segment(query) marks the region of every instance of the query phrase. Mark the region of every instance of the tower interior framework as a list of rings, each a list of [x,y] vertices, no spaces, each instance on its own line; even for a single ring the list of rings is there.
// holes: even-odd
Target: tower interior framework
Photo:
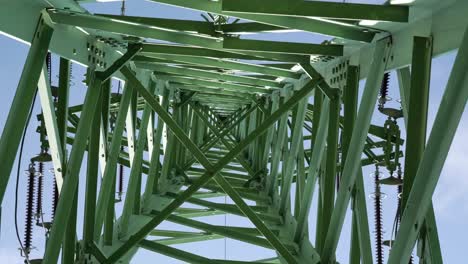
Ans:
[[[14,184],[17,154],[30,161],[20,170],[26,170],[27,184],[21,193],[27,195],[24,235],[20,240],[25,263],[129,263],[140,248],[186,263],[289,263],[296,264],[337,263],[336,253],[339,242],[349,244],[349,258],[344,263],[443,263],[432,197],[468,98],[468,19],[468,0],[313,1],[293,0],[147,0],[156,7],[169,5],[174,9],[199,14],[199,20],[180,19],[176,10],[170,19],[155,8],[152,16],[126,15],[133,1],[122,2],[120,14],[90,12],[89,5],[105,5],[114,0],[0,0],[0,33],[31,46],[12,102],[1,102],[11,105],[0,137],[0,204],[14,199],[4,195],[8,184]],[[224,239],[242,241],[246,253],[255,246],[271,251],[273,258],[215,259],[175,246]],[[457,49],[458,53],[432,127],[426,134],[432,58]],[[391,213],[393,226],[384,230],[384,188],[393,188],[395,194],[391,198],[397,209]],[[85,67],[83,101],[71,104],[72,83],[83,78],[72,71],[76,67]],[[25,132],[29,129],[36,130],[40,148],[36,153],[23,153]],[[287,39],[287,32],[303,32],[324,40],[316,43]],[[38,228],[46,229],[45,246],[33,252],[32,237]],[[226,214],[242,218],[241,225],[216,224],[209,220]],[[399,90],[389,92],[391,76],[398,78]],[[351,230],[343,230],[345,218],[351,219]],[[371,178],[362,175],[365,167],[374,171]],[[373,192],[365,191],[365,182],[372,183]],[[344,232],[350,232],[351,241],[343,242]],[[401,101],[391,100],[389,93],[398,94]],[[40,105],[41,112],[33,112],[35,103]],[[160,228],[169,222],[174,228]]]

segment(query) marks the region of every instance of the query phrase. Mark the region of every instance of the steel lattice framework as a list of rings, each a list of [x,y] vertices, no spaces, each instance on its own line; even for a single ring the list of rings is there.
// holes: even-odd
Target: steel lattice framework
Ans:
[[[381,5],[292,0],[249,1],[245,0],[154,0],[150,1],[201,11],[208,21],[195,21],[89,13],[78,1],[66,0],[1,0],[0,31],[31,46],[0,140],[0,203],[3,199],[37,88],[42,109],[39,133],[51,155],[36,162],[52,161],[57,185],[58,201],[42,263],[63,263],[128,263],[139,247],[190,263],[336,263],[335,254],[348,208],[352,207],[352,237],[349,263],[373,263],[373,253],[362,167],[371,166],[399,173],[398,178],[380,179],[376,170],[376,206],[379,206],[379,184],[397,184],[401,195],[397,216],[399,225],[395,238],[388,242],[391,246],[388,264],[408,263],[417,242],[420,263],[443,263],[431,199],[468,97],[468,37],[466,33],[468,2],[464,0],[415,0],[405,6],[387,2]],[[213,260],[169,246],[225,237],[274,250],[278,258],[251,261]],[[427,111],[431,58],[458,48],[457,57],[431,132],[426,143]],[[280,33],[288,29],[331,36],[330,40],[320,44],[283,42],[244,39],[243,34]],[[86,96],[82,105],[69,106],[70,68],[72,62],[87,66]],[[386,73],[396,70],[402,99],[401,110],[385,107]],[[196,217],[229,214],[246,217],[255,227],[220,226],[198,221]],[[115,196],[119,167],[128,167],[128,184],[121,189],[123,208],[121,214],[115,215]],[[46,59],[48,52],[60,57],[59,86],[51,86]],[[77,200],[84,200],[83,235],[76,236]],[[201,230],[197,232],[158,229],[163,220]],[[313,201],[317,206],[315,227],[316,238],[309,237],[309,217]],[[376,109],[389,118],[384,126],[370,124]],[[86,174],[84,197],[78,197],[79,173]],[[121,93],[111,93],[111,78],[124,82]],[[402,140],[396,121],[399,117],[404,120],[407,138]],[[226,195],[234,204],[216,203],[209,198]],[[366,78],[362,98],[358,100],[358,82]],[[80,171],[86,151],[87,172]]]

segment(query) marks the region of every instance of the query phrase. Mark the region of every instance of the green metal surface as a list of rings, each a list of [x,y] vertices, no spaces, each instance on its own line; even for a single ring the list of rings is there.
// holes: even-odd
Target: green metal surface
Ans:
[[[8,182],[13,164],[19,147],[22,132],[26,126],[28,113],[31,107],[39,78],[40,73],[44,64],[50,40],[52,36],[53,30],[50,26],[46,24],[42,18],[38,22],[36,31],[31,41],[32,44],[23,70],[7,120],[6,120],[0,141],[0,153],[5,156],[0,161],[2,170],[0,178],[0,202],[2,202]]]
[[[201,12],[205,20],[102,14],[92,14],[78,1],[2,1],[0,32],[32,44],[0,140],[0,202],[5,202],[4,196],[37,86],[41,108],[39,133],[49,152],[60,197],[45,249],[42,263],[67,263],[129,263],[140,248],[186,263],[312,263],[335,264],[339,242],[349,244],[350,252],[340,263],[374,263],[368,212],[369,202],[364,186],[366,166],[381,166],[390,159],[397,161],[404,155],[401,206],[396,213],[396,240],[392,240],[388,263],[407,263],[416,247],[419,263],[443,263],[432,197],[467,99],[466,64],[468,33],[461,40],[466,28],[467,1],[416,0],[412,5],[345,3],[324,1],[166,0],[148,1]],[[223,238],[232,239],[270,251],[277,257],[261,260],[216,259],[173,247],[180,244],[200,243]],[[431,60],[435,56],[458,47],[458,55],[426,147],[427,114]],[[404,119],[407,138],[393,135],[386,124],[370,124],[378,104],[386,100],[377,97],[384,73],[397,70],[401,108],[388,110],[397,116],[388,120]],[[84,101],[70,107],[72,66],[78,63],[87,67],[84,85],[88,87]],[[229,214],[242,217],[251,224],[247,227],[212,224],[209,217]],[[295,42],[281,34],[290,31],[325,35],[321,43]],[[47,52],[59,56],[58,87],[50,85],[55,78],[44,63]],[[345,217],[350,219],[350,240],[343,242]],[[175,226],[160,230],[163,221],[197,230],[183,231]],[[365,85],[358,110],[359,81],[365,78]],[[18,16],[15,23],[5,12],[14,9]],[[123,90],[115,93],[112,86],[118,81]],[[85,154],[87,171],[80,174]],[[225,196],[231,203],[214,200]],[[79,185],[85,189],[84,197],[80,196]],[[83,224],[82,235],[76,228]]]
[[[239,1],[235,0],[222,0],[222,11],[235,14],[238,13],[261,14],[300,17],[319,17],[345,19],[353,19],[357,20],[361,19],[381,21],[408,22],[409,10],[408,6],[392,6],[346,3],[338,3],[319,1],[300,1],[293,3],[277,0],[267,2],[265,1],[257,1],[254,3],[244,0]]]
[[[442,102],[440,106],[423,155],[414,180],[414,184],[419,189],[412,189],[408,198],[408,201],[403,214],[400,230],[395,241],[394,248],[391,253],[389,259],[389,263],[399,263],[403,259],[409,258],[418,234],[419,229],[423,226],[424,219],[431,204],[433,194],[449,149],[467,101],[468,95],[468,89],[466,89],[466,78],[465,65],[466,61],[462,59],[467,51],[468,33],[465,33],[463,43],[458,52],[457,56]]]

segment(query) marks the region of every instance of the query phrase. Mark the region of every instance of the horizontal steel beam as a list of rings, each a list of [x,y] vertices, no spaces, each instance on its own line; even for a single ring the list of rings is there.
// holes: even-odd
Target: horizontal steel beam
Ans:
[[[300,1],[262,0],[258,1],[242,0],[222,0],[222,11],[234,15],[239,13],[256,14],[279,16],[306,17],[318,17],[344,19],[365,20],[370,20],[396,22],[408,22],[409,16],[409,10],[408,6],[387,5],[344,3],[338,3],[322,1]]]
[[[162,28],[170,29],[178,31],[196,32],[208,35],[215,35],[216,33],[214,25],[211,23],[203,21],[189,20],[170,19],[164,18],[144,17],[136,16],[126,16],[107,14],[99,14],[95,14],[95,15],[122,21],[147,25]]]
[[[96,16],[88,14],[62,10],[53,9],[46,11],[53,23],[63,24],[77,27],[86,28],[104,31],[121,34],[167,41],[182,44],[199,46],[217,49],[222,49],[222,44],[221,39],[208,36],[191,34],[184,32],[180,32],[136,24],[132,24],[100,16]]]
[[[270,93],[273,89],[269,89],[256,86],[253,86],[238,84],[223,82],[212,81],[200,79],[190,78],[175,75],[171,75],[161,74],[155,71],[155,77],[158,79],[168,81],[172,83],[186,84],[198,86],[202,86],[228,90],[233,92],[256,93]]]
[[[239,18],[258,22],[271,25],[293,29],[302,30],[308,32],[318,33],[343,38],[360,41],[371,42],[376,34],[372,32],[364,31],[358,27],[341,25],[331,21],[327,21],[298,17],[288,17],[253,14],[247,14],[237,13],[235,16]],[[155,2],[182,7],[223,15],[231,16],[233,15],[222,11],[222,1],[209,1],[187,0],[150,0]]]
[[[267,41],[261,40],[242,39],[229,37],[225,37],[223,43],[223,48],[230,50],[251,51],[255,51],[269,53],[276,53],[298,55],[313,55],[336,56],[343,56],[343,46],[339,45],[329,44],[330,45],[322,44],[311,44],[288,42]]]
[[[170,74],[179,75],[183,75],[191,77],[205,78],[210,79],[220,80],[228,82],[234,82],[241,83],[249,85],[258,86],[269,86],[273,88],[284,88],[278,82],[253,78],[254,77],[246,77],[238,75],[208,71],[203,70],[186,68],[182,67],[165,65],[158,65],[147,63],[136,63],[137,67],[143,68],[148,70],[162,72]]]
[[[148,54],[152,54],[161,55],[165,54],[172,55],[180,55],[196,57],[203,57],[234,59],[253,60],[260,60],[263,58],[259,56],[246,55],[241,53],[237,53],[232,51],[228,51],[214,50],[201,47],[188,46],[184,46],[171,44],[158,44],[154,43],[150,44],[143,44],[142,53],[143,55]]]
[[[266,65],[262,65],[252,64],[233,60],[223,59],[224,60],[207,57],[203,58],[202,57],[198,58],[187,56],[156,54],[152,54],[147,57],[141,56],[134,57],[134,61],[139,62],[148,62],[160,64],[163,62],[168,63],[174,62],[185,63],[189,64],[193,68],[197,67],[197,65],[201,65],[213,67],[223,69],[228,69],[240,71],[247,72],[262,74],[277,77],[283,77],[296,79],[300,79],[300,74],[293,71],[289,69],[283,69],[275,67],[275,63],[271,66]]]

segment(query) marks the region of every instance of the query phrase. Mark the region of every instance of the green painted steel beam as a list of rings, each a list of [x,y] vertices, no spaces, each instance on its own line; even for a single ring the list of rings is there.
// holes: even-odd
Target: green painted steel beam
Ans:
[[[230,96],[232,95],[227,96],[222,93],[217,93],[219,94],[213,93],[209,93],[201,92],[199,93],[193,97],[193,101],[198,100],[212,100],[213,103],[219,103],[228,102],[235,103],[243,105],[249,104],[251,102],[249,101],[245,101],[251,99],[250,97],[246,98],[244,97]],[[215,109],[210,109],[213,110]]]
[[[220,132],[216,126],[212,125],[209,121],[205,121],[206,120],[208,119],[205,111],[202,110],[197,107],[192,105],[195,114],[199,116],[201,120],[206,122],[206,124],[215,135],[215,136],[221,140],[228,150],[231,150],[233,147],[232,143],[231,143],[222,136]],[[255,172],[253,170],[250,165],[248,161],[247,161],[242,157],[238,157],[236,158],[246,171],[252,176],[253,176]]]
[[[223,43],[223,48],[230,50],[237,50],[250,52],[251,51],[263,52],[268,53],[276,53],[296,55],[312,55],[335,56],[343,56],[343,46],[331,44],[327,45],[323,44],[311,44],[288,42],[284,42],[268,41],[260,40],[242,39],[231,37],[225,37]]]
[[[426,138],[430,84],[430,76],[432,60],[432,38],[414,37],[413,51],[411,71],[411,88],[409,91],[407,126],[407,142],[405,154],[405,161],[404,166],[405,176],[403,182],[403,189],[401,201],[400,216],[403,215],[404,211],[410,192],[413,187],[413,183],[425,148]],[[421,248],[425,246],[426,238],[426,222],[421,229],[420,238],[418,243]],[[442,257],[440,253],[440,246],[438,242],[438,237],[434,237],[436,241],[432,240],[439,246],[439,249],[434,252],[438,257],[436,263],[442,263]],[[419,252],[420,259],[424,260],[424,255]],[[437,226],[432,226],[432,227],[437,234]],[[429,211],[428,214],[434,214]],[[432,203],[430,207],[432,210]]]
[[[250,220],[265,237],[270,244],[278,251],[280,255],[286,259],[290,263],[297,263],[297,261],[283,244],[269,228],[263,222],[260,218],[245,202],[239,194],[223,176],[219,172],[214,175],[214,179],[216,182],[233,201],[243,214],[249,218]],[[202,165],[209,171],[213,166],[207,158],[202,154],[198,156],[195,152],[194,154]]]
[[[118,59],[109,67],[105,70],[101,72],[97,72],[97,73],[102,80],[105,81],[109,78],[122,67],[142,50],[142,48],[141,44],[132,44],[134,45],[130,45],[127,51],[123,56]]]
[[[215,164],[213,168],[206,173],[198,180],[191,185],[167,206],[157,215],[153,217],[150,221],[134,234],[130,236],[130,238],[108,258],[108,262],[111,263],[121,257],[137,243],[141,240],[158,225],[171,215],[171,213],[184,203],[184,201],[190,197],[196,192],[213,177],[215,173],[219,171],[246,148],[251,143],[260,135],[261,135],[285,113],[291,108],[296,105],[298,101],[311,92],[322,80],[313,80],[305,85],[303,88],[296,93],[276,111],[266,119],[262,123],[257,129],[236,145],[236,147]],[[155,102],[151,103],[152,97],[148,97],[145,99],[157,109],[158,114],[166,113],[161,110]],[[172,122],[170,116],[164,116],[165,122]],[[193,144],[188,137],[185,141],[190,141],[184,145],[188,146]],[[195,151],[199,151],[195,145]]]
[[[282,150],[286,140],[285,141],[287,130],[287,120],[289,115],[286,111],[280,119],[278,126],[274,133],[275,133],[274,138],[274,143],[272,147],[271,158],[271,164],[270,169],[271,167],[270,177],[268,177],[269,182],[267,184],[267,191],[268,195],[274,198],[278,195],[277,190],[278,178],[280,165],[282,154]],[[289,98],[289,94],[285,94],[284,100],[287,100]],[[273,199],[274,202],[278,199]]]
[[[411,71],[410,66],[408,66],[397,70],[397,75],[399,87],[402,103],[402,109],[405,120],[405,127],[408,127],[408,123],[407,125],[408,119],[408,103],[411,84]]]
[[[60,244],[63,239],[63,235],[67,227],[64,223],[66,223],[70,216],[75,195],[77,188],[80,169],[88,138],[91,128],[88,124],[92,122],[97,106],[101,89],[101,79],[90,77],[91,83],[88,89],[85,99],[84,108],[81,114],[74,143],[71,150],[69,161],[67,166],[61,193],[58,203],[53,225],[50,232],[50,236],[46,248],[43,263],[57,263],[58,258],[60,251]]]
[[[56,115],[57,120],[57,124],[62,144],[62,146],[66,146],[67,123],[68,115],[69,93],[70,84],[71,66],[71,62],[64,58],[60,58],[59,67],[59,82],[57,94],[58,98]]]
[[[259,74],[251,73],[245,73],[247,74],[242,74],[242,76],[249,77],[258,78],[256,79],[272,80],[276,80],[280,77],[278,76],[271,76]]]
[[[328,228],[334,207],[335,199],[337,172],[338,147],[339,125],[339,118],[341,106],[341,97],[338,96],[330,100],[329,117],[326,154],[326,159],[325,172],[322,176],[323,184],[322,216],[322,224],[320,232],[322,232],[322,238],[325,239]]]
[[[363,179],[362,170],[361,170],[356,181],[353,191],[352,204],[352,228],[350,252],[350,264],[357,264],[361,263],[361,258],[363,264],[372,264],[373,260],[367,211],[366,198]],[[342,140],[342,160],[341,169],[344,169],[344,164],[347,158],[350,143],[357,113],[359,84],[359,67],[355,66],[348,66],[346,89],[344,89],[343,99],[344,107],[344,116]]]
[[[287,42],[271,42],[272,46],[270,47],[266,45],[269,42],[260,41],[254,45],[255,49],[250,50],[243,48],[250,41],[247,39],[237,39],[237,41],[233,41],[231,37],[226,45],[230,45],[231,49],[224,48],[224,41],[223,46],[217,49],[202,46],[198,47],[178,45],[156,44],[144,44],[142,55],[150,56],[154,54],[157,55],[171,55],[188,56],[198,58],[205,58],[236,59],[260,61],[271,61],[290,62],[305,63],[310,61],[310,56],[308,53],[304,54],[289,53],[283,54],[277,51],[289,45]],[[303,49],[304,46],[311,45],[311,47],[316,47],[321,48],[321,46],[316,44],[291,43],[290,47],[292,48],[297,46]]]
[[[264,24],[253,22],[245,22],[243,23],[234,23],[221,25],[221,29],[224,33],[237,34],[253,33],[274,32],[283,32],[289,30],[286,28],[280,27],[272,25]]]
[[[0,173],[0,204],[2,203],[5,192],[10,176],[11,171],[21,139],[23,130],[25,130],[27,125],[28,114],[32,105],[39,78],[47,53],[49,44],[52,37],[53,30],[40,16],[36,31],[32,37],[31,45],[15,94],[8,116],[5,122],[3,131],[0,140],[0,152],[2,156],[0,160],[0,166],[2,169]]]
[[[158,65],[146,63],[136,63],[136,66],[150,70],[155,71],[161,72],[169,74],[180,75],[210,79],[222,80],[228,82],[235,82],[255,86],[268,86],[274,88],[282,88],[282,85],[275,81],[271,81],[253,78],[251,77],[246,77],[239,75],[235,75],[223,73],[219,73],[202,70],[173,66],[163,65]]]
[[[235,206],[237,205],[225,204],[221,204],[194,198],[193,197],[189,199],[186,202],[206,207],[227,213],[235,215],[244,216],[244,214]],[[264,207],[260,206],[250,206],[250,207],[253,211],[258,212],[259,217],[263,219],[264,221],[268,221],[276,223],[281,223],[281,220],[279,216],[275,216],[267,214],[266,215],[266,210]]]
[[[290,209],[290,194],[292,182],[292,173],[296,165],[297,158],[299,149],[299,144],[303,144],[302,129],[305,117],[305,114],[309,98],[310,97],[306,97],[300,101],[295,111],[296,111],[291,134],[291,143],[286,157],[283,162],[283,166],[284,166],[282,171],[284,176],[282,181],[281,192],[281,198],[279,206],[279,211],[280,215],[285,216],[288,209]]]
[[[217,110],[230,111],[234,111],[242,106],[242,104],[230,104],[226,103],[222,104],[218,103],[214,103],[204,102],[203,105],[214,109]]]
[[[55,105],[49,80],[46,66],[45,63],[42,69],[37,87],[38,87],[38,93],[40,100],[43,114],[41,119],[45,127],[45,132],[47,136],[48,147],[50,151],[52,160],[53,168],[57,185],[59,189],[59,193],[60,195],[60,190],[63,183],[63,175],[62,171],[66,169],[66,164],[64,152],[65,145],[62,145],[62,141],[65,137],[62,130],[59,130],[55,109]]]
[[[154,143],[153,150],[151,154],[148,176],[147,176],[145,188],[143,195],[143,204],[142,212],[148,213],[148,207],[151,196],[158,188],[160,168],[161,167],[160,160],[160,156],[163,151],[161,150],[160,146],[162,141],[164,129],[164,124],[162,119],[158,115],[156,131],[154,137]],[[160,100],[161,107],[165,110],[167,110],[169,105],[169,89],[167,89],[165,84],[158,80],[158,89],[161,94]]]
[[[101,144],[99,152],[100,159],[106,159],[104,161],[100,160],[101,172],[103,176],[105,168],[107,164],[107,157],[109,156],[108,149],[111,138],[106,138],[105,135],[109,135],[110,125],[106,125],[110,123],[110,116],[111,92],[111,81],[107,80],[103,86],[103,100],[101,112],[102,118],[99,141]],[[111,245],[113,240],[114,214],[115,214],[114,207],[114,200],[114,196],[110,197],[110,202],[106,209],[106,217],[104,225],[104,231],[102,236],[104,245]],[[93,227],[93,239],[98,236],[94,234],[94,229],[96,227]],[[115,184],[114,182],[112,188],[115,189]],[[94,205],[96,205],[96,201],[94,201]],[[96,219],[94,217],[93,221]]]
[[[214,24],[209,22],[192,20],[167,19],[167,18],[142,17],[138,16],[126,16],[107,14],[101,14],[99,13],[95,15],[123,21],[133,23],[135,23],[162,28],[170,29],[178,31],[195,32],[208,35],[215,35],[216,33]]]
[[[312,120],[312,127],[310,133],[312,133],[312,142],[321,142],[316,140],[320,125],[322,108],[325,97],[320,89],[316,89],[314,96],[314,104],[311,106],[309,103],[309,110],[311,110],[309,119]],[[318,177],[318,190],[317,209],[317,214],[315,226],[316,226],[316,230],[321,230],[322,222],[322,199],[322,190],[321,177]],[[315,237],[315,246],[320,254],[323,247],[321,232],[316,232]],[[312,156],[310,156],[309,167],[312,166]],[[323,170],[320,170],[320,166],[318,173],[323,173]],[[311,181],[310,184],[316,184]],[[298,222],[301,219],[297,218]],[[296,239],[297,237],[297,231],[296,233]]]
[[[198,46],[216,49],[222,49],[222,40],[218,38],[208,36],[191,34],[184,32],[170,31],[159,28],[142,25],[128,23],[104,17],[70,11],[51,9],[46,12],[54,23],[93,29],[127,35],[136,36],[144,38],[149,38],[182,44]]]
[[[145,62],[158,63],[158,58],[170,61],[186,63],[192,65],[189,67],[196,67],[196,65],[202,65],[216,67],[218,68],[236,70],[246,72],[263,74],[271,76],[279,77],[283,77],[295,79],[300,79],[300,74],[294,72],[288,69],[281,69],[264,65],[252,64],[231,60],[222,60],[213,58],[205,57],[196,58],[189,56],[165,55],[153,54],[147,57],[142,56],[138,56],[133,60],[139,62]]]
[[[261,159],[262,159],[261,162],[260,166],[262,166],[266,167],[268,163],[269,154],[272,147],[273,140],[274,134],[274,128],[268,130],[265,141],[265,145],[263,151]],[[271,103],[268,110],[269,110],[268,114],[270,114],[277,110],[279,106],[279,93],[272,93],[271,98]],[[265,185],[266,186],[268,186],[268,179]]]
[[[323,94],[327,96],[330,100],[334,100],[339,97],[341,92],[338,88],[334,88],[329,86],[328,83],[324,82],[319,87],[321,91],[322,89]],[[321,77],[321,75],[313,66],[308,63],[306,64],[300,64],[301,67],[305,73],[306,74],[312,79]]]
[[[140,197],[141,187],[138,183],[141,181],[141,169],[145,146],[147,142],[147,130],[151,113],[151,107],[147,104],[144,109],[141,118],[142,122],[139,129],[138,138],[135,143],[135,154],[132,161],[129,177],[126,195],[125,197],[123,210],[120,219],[119,237],[125,237],[127,234],[130,223],[129,223],[131,214],[139,213],[138,207],[136,209],[135,203],[136,197]],[[149,93],[154,94],[156,87],[156,82],[150,81],[147,89]],[[128,125],[127,127],[127,135],[128,133]]]
[[[297,227],[294,236],[294,242],[300,243],[305,236],[307,236],[307,223],[311,207],[317,179],[325,150],[326,141],[326,137],[328,133],[329,124],[330,101],[325,98],[320,111],[320,116],[313,147],[309,169],[307,175],[307,179],[303,193],[301,204],[300,212],[297,218]]]
[[[178,249],[167,246],[153,241],[146,240],[142,240],[138,245],[139,247],[165,255],[169,257],[177,259],[185,262],[197,264],[209,264],[213,262],[210,259]]]
[[[199,242],[211,240],[223,239],[225,237],[215,234],[211,234],[207,233],[204,235],[185,237],[169,238],[153,240],[155,242],[160,244],[169,246],[170,245],[177,245],[189,243]]]
[[[151,236],[168,237],[172,237],[176,238],[181,237],[186,237],[195,236],[195,237],[208,235],[211,233],[203,232],[193,232],[174,230],[155,230],[150,233]]]
[[[113,195],[115,188],[116,177],[115,173],[120,152],[121,144],[121,140],[125,125],[125,120],[132,93],[132,87],[128,85],[125,85],[120,102],[120,106],[115,123],[112,139],[108,148],[108,153],[106,165],[102,178],[101,186],[98,197],[98,201],[96,207],[96,214],[94,235],[94,239],[98,241],[106,215],[106,209],[110,206],[109,204],[114,197]]]
[[[296,2],[276,0],[268,1],[264,0],[253,2],[246,0],[222,0],[222,11],[234,15],[239,13],[256,14],[279,16],[306,17],[315,17],[343,19],[366,20],[370,20],[394,22],[408,22],[409,16],[409,6],[389,5],[363,4],[349,3],[338,3],[322,1],[296,1]]]
[[[397,263],[409,257],[417,237],[419,230],[423,224],[424,218],[431,203],[431,198],[438,180],[444,163],[467,101],[468,95],[466,72],[466,60],[462,59],[467,55],[468,31],[464,35],[463,41],[461,45],[440,106],[425,150],[415,178],[414,185],[419,187],[411,191],[403,216],[399,233],[397,235],[394,246],[390,254],[389,263]]]
[[[99,156],[100,132],[102,113],[101,111],[95,111],[93,119],[92,119],[90,136],[88,143],[87,165],[86,182],[85,203],[83,227],[83,240],[85,251],[89,249],[94,240],[94,226],[96,210],[98,175],[98,166]],[[98,102],[98,109],[103,107],[103,104],[108,103],[103,100],[105,98],[104,93],[107,89],[103,89]],[[102,86],[107,85],[110,89],[110,83],[107,82]]]
[[[389,263],[397,263],[410,257],[413,248],[420,230],[424,224],[424,220],[432,203],[432,196],[439,178],[454,136],[467,101],[468,95],[466,69],[466,61],[462,58],[467,55],[468,29],[464,36],[459,50],[445,91],[428,141],[417,170],[413,185],[419,187],[412,189],[409,195],[402,219],[400,229],[397,235],[394,246],[390,254]],[[420,74],[424,72],[424,68],[420,68]],[[407,124],[411,126],[410,116]],[[411,103],[412,94],[410,94],[409,102]]]
[[[343,106],[344,118],[342,134],[342,150],[341,169],[343,168],[346,159],[355,119],[357,113],[359,81],[359,67],[350,65],[347,69],[347,73],[346,88],[343,92]],[[356,192],[354,189],[351,205],[352,212],[351,233],[349,260],[349,264],[361,264],[361,245],[360,243],[362,236],[359,230],[358,212],[356,209]]]
[[[154,241],[144,240],[139,243],[139,247],[162,254],[166,256],[186,262],[196,264],[211,264],[215,263],[222,264],[245,264],[249,263],[256,264],[266,264],[272,262],[256,261],[244,261],[226,260],[210,259],[194,254],[178,249],[164,245],[160,242]]]
[[[204,58],[205,57],[217,58],[232,59],[255,60],[260,60],[264,59],[260,56],[260,57],[238,53],[233,51],[208,49],[203,47],[185,46],[180,45],[166,44],[147,43],[143,45],[142,54],[145,55],[155,54],[160,55],[164,54],[171,55],[179,55]]]
[[[287,17],[252,14],[245,14],[237,13],[235,16],[239,18],[258,22],[271,25],[293,29],[301,30],[314,33],[318,33],[348,39],[367,42],[371,42],[373,40],[375,33],[370,32],[357,27],[353,27],[341,25],[334,22],[298,17]],[[150,0],[155,2],[182,7],[207,12],[230,16],[231,15],[222,11],[222,1],[203,1],[203,2],[195,0]]]
[[[431,205],[427,213],[424,231],[421,238],[426,240],[421,243],[427,243],[426,246],[429,250],[432,263],[441,263],[443,262],[437,227],[433,205]],[[411,79],[410,67],[397,70],[400,92],[402,99],[402,105],[406,127],[408,127],[408,123],[409,115],[408,117],[410,95]],[[432,45],[426,45],[425,41],[418,40],[418,47],[413,49],[415,54],[414,58],[415,60],[414,64],[416,68],[414,70],[423,76],[428,74],[427,72],[430,67],[427,65],[432,63],[427,59],[428,53],[432,52]],[[420,88],[419,83],[415,81],[415,85]],[[427,84],[427,80],[421,83]],[[422,78],[428,78],[427,76]]]
[[[232,129],[237,126],[249,116],[251,112],[255,110],[257,108],[258,104],[257,104],[245,109],[247,110],[245,112],[241,111],[238,112],[240,116],[235,118],[235,119],[220,132],[219,137],[223,137],[229,133]],[[215,134],[215,137],[210,139],[209,141],[206,141],[206,144],[202,144],[201,147],[204,150],[208,150],[216,144],[220,139]],[[192,158],[185,166],[184,164],[184,168],[188,169],[195,161],[195,158]]]
[[[47,67],[44,63],[40,76],[38,86],[38,92],[41,104],[42,112],[43,112],[41,120],[45,127],[45,131],[47,138],[48,147],[51,154],[54,174],[58,190],[58,194],[60,195],[63,182],[62,170],[66,170],[66,158],[64,154],[66,151],[66,145],[61,144],[66,138],[67,130],[62,122],[60,128],[58,124],[55,109],[55,103],[52,95],[52,91],[48,75]],[[76,241],[76,228],[77,194],[75,194],[70,218],[67,224],[70,227],[64,235],[63,240],[62,263],[65,263],[74,257],[75,252],[74,249]],[[67,93],[60,103],[60,108],[66,108],[68,102]],[[61,122],[67,117],[61,116]],[[66,86],[61,89],[68,89],[68,86]],[[65,91],[61,91],[62,96]]]
[[[270,243],[264,238],[259,237],[245,232],[237,229],[233,229],[229,227],[213,225],[191,219],[186,218],[174,215],[172,215],[167,218],[168,221],[178,224],[205,231],[205,232],[209,232],[247,243],[255,245],[269,249],[273,249]]]
[[[432,41],[430,38],[416,37],[414,38],[413,61],[411,69],[411,89],[409,90],[408,113],[407,140],[404,165],[405,174],[402,197],[401,206],[402,213],[404,213],[404,209],[414,182],[419,165],[425,149],[427,125],[429,97],[430,85],[430,75],[432,60]]]
[[[189,78],[173,75],[169,75],[161,74],[155,71],[155,75],[157,79],[165,80],[170,82],[186,84],[199,86],[203,86],[221,89],[225,89],[233,92],[256,93],[270,93],[272,89],[264,88],[256,86],[245,85],[225,82],[221,82],[211,81],[200,79]]]
[[[361,103],[352,135],[348,153],[348,157],[345,163],[339,190],[335,204],[335,208],[333,212],[323,250],[321,257],[325,263],[333,261],[338,242],[351,195],[351,191],[354,187],[361,161],[360,158],[364,148],[371,119],[377,101],[378,89],[382,82],[388,48],[390,45],[389,39],[383,39],[378,42],[374,52],[372,66],[372,70],[367,79]]]

